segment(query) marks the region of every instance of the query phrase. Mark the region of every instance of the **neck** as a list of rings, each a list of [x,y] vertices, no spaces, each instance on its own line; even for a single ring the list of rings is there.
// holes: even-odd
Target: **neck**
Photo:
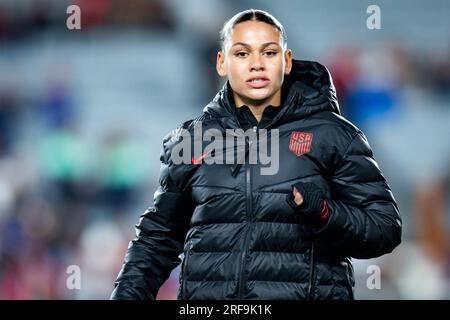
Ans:
[[[258,123],[261,121],[264,110],[267,106],[259,107],[249,106],[250,111],[251,111]]]
[[[281,90],[277,91],[273,96],[263,100],[257,100],[247,99],[238,95],[237,93],[233,92],[233,95],[236,107],[239,108],[245,105],[248,107],[258,122],[260,122],[264,111],[267,106],[271,105],[275,107],[279,107],[281,103]]]

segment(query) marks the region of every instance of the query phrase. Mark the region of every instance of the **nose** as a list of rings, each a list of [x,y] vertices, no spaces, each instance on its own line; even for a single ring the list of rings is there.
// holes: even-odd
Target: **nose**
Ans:
[[[263,71],[264,69],[264,65],[262,60],[261,57],[257,56],[253,58],[250,63],[250,71]]]

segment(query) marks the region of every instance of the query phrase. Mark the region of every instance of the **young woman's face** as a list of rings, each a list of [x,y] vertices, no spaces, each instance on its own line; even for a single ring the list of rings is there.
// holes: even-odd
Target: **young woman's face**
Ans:
[[[234,94],[235,102],[238,107],[243,104],[256,106],[270,104],[279,106],[281,97],[281,88],[285,74],[290,72],[292,65],[292,54],[290,50],[283,52],[282,45],[282,41],[279,31],[274,27],[266,23],[258,21],[246,21],[236,25],[230,37],[225,43],[225,52],[219,52],[217,58],[217,71],[220,76],[227,76]]]

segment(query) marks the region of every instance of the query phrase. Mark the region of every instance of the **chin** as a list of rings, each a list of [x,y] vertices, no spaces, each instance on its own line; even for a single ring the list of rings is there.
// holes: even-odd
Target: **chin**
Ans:
[[[271,92],[270,92],[267,90],[259,90],[262,92],[247,92],[249,93],[245,95],[248,99],[255,100],[263,100],[267,99],[271,96]]]

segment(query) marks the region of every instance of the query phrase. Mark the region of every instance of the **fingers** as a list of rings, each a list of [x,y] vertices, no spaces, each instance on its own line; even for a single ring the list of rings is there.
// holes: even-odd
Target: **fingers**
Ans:
[[[294,201],[298,206],[302,204],[303,202],[303,197],[299,191],[298,191],[296,187],[293,187],[293,191]]]

